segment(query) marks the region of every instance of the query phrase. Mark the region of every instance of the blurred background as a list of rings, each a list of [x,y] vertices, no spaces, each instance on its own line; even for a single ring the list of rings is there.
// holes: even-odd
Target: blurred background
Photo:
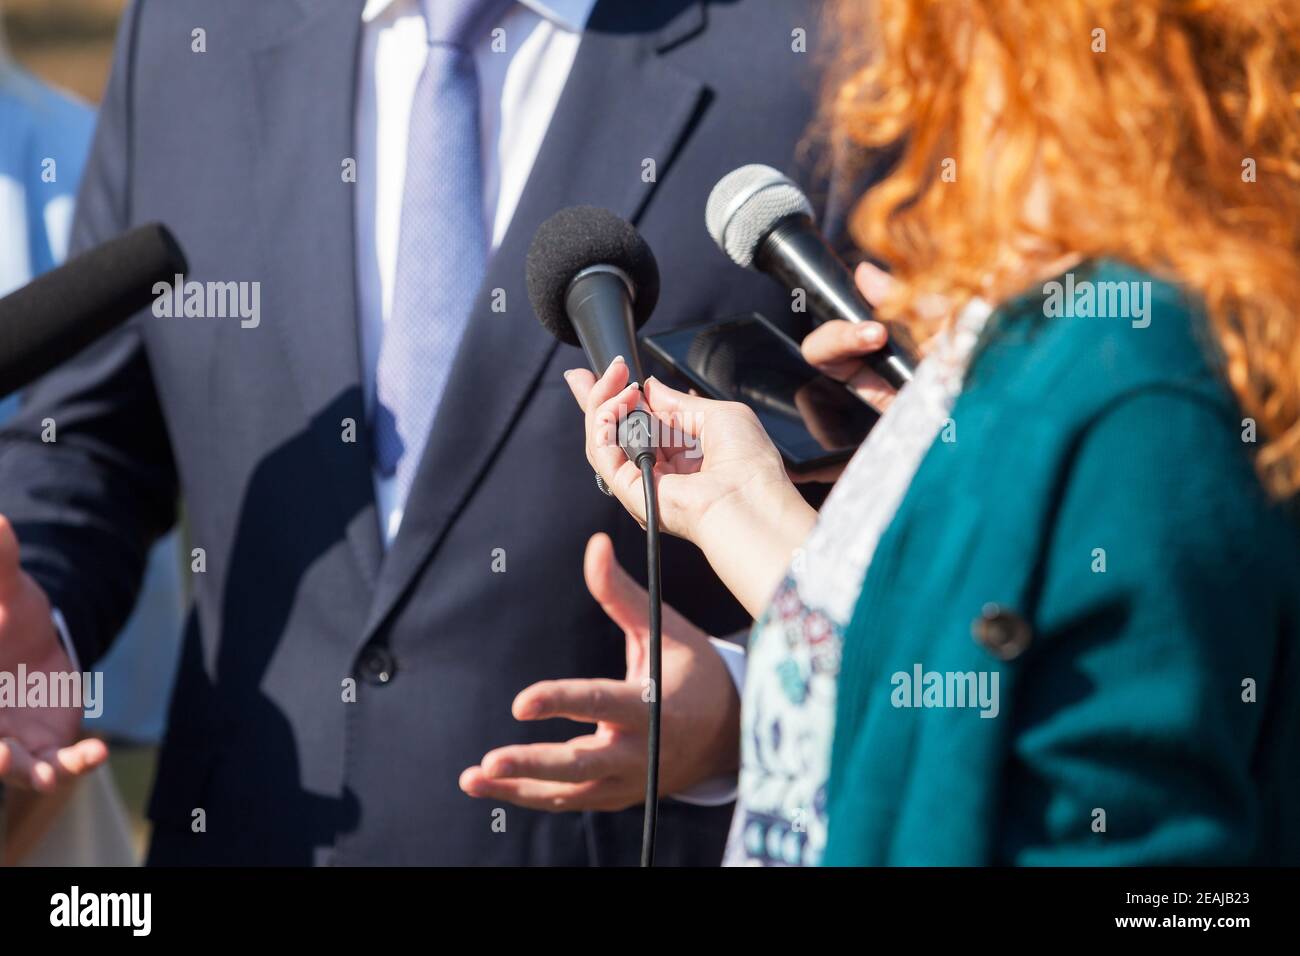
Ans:
[[[123,655],[116,650],[98,668],[117,670],[126,680],[114,680],[110,687],[130,689],[118,693],[118,706],[134,710],[103,732],[110,738],[112,775],[128,814],[131,834],[137,855],[142,854],[149,834],[144,811],[153,777],[165,687],[170,681],[175,639],[169,632],[179,617],[182,586],[179,557],[173,549],[155,556],[162,573],[154,573],[155,583],[143,599],[128,630],[135,632]],[[110,67],[117,22],[129,0],[0,0],[4,44],[13,62],[46,83],[96,108],[102,98]]]
[[[98,104],[102,96],[108,73],[117,21],[128,0],[2,0],[4,30],[14,59],[42,79],[93,104]]]

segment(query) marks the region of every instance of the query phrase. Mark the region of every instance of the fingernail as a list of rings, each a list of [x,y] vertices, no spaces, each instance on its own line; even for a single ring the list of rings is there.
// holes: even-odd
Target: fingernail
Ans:
[[[884,341],[885,337],[885,331],[880,325],[867,325],[860,328],[858,333],[860,341],[868,345],[878,344]]]
[[[618,364],[625,364],[626,362],[625,358],[621,355],[617,355],[610,363],[611,367]]]
[[[570,369],[563,372],[563,377],[568,384],[572,385],[572,378],[576,370]]]

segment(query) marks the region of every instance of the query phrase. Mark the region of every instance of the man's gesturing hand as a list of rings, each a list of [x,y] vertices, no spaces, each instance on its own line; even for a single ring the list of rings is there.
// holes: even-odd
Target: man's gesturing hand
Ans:
[[[45,792],[55,789],[61,782],[85,773],[104,762],[108,752],[102,741],[91,739],[77,741],[82,715],[80,707],[0,707],[0,782]],[[41,588],[20,568],[18,542],[9,522],[0,515],[0,670],[17,682],[19,665],[25,663],[27,674],[67,674],[73,669],[55,631],[49,602]]]
[[[600,533],[589,541],[584,566],[587,587],[608,615],[625,631],[628,671],[625,680],[583,679],[544,681],[524,689],[511,707],[516,720],[537,720],[560,717],[596,725],[594,732],[565,742],[507,746],[492,751],[461,775],[460,786],[467,794],[550,811],[623,809],[644,802],[648,713],[645,685],[648,671],[647,595],[615,561],[610,538]],[[661,793],[680,793],[705,780],[734,771],[738,764],[739,700],[727,668],[706,635],[669,607],[663,608],[663,652]]]

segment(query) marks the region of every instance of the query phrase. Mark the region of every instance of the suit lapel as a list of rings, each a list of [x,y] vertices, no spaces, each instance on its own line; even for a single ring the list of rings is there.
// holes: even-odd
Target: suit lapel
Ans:
[[[251,54],[257,121],[255,182],[268,262],[301,256],[299,267],[270,271],[262,290],[269,322],[280,336],[289,374],[311,419],[328,412],[331,421],[312,423],[324,461],[321,483],[336,492],[339,506],[348,510],[347,537],[365,582],[372,587],[379,571],[381,544],[372,487],[360,362],[355,279],[355,187],[341,180],[342,160],[354,156],[355,95],[363,0],[329,0],[308,5],[273,4],[279,22],[263,31],[264,40]],[[342,421],[350,417],[357,423],[358,441],[339,469]],[[368,502],[357,515],[357,502]]]
[[[679,10],[668,25],[650,33],[588,30],[505,240],[495,255],[474,307],[407,503],[400,530],[383,564],[364,642],[382,625],[469,499],[555,349],[555,341],[541,329],[528,304],[524,272],[525,255],[537,227],[556,210],[575,204],[601,205],[635,222],[656,185],[642,177],[644,159],[653,157],[662,176],[705,99],[702,85],[667,68],[658,51],[702,25],[703,9],[692,2]],[[495,313],[491,308],[494,289],[505,289],[507,312]],[[602,4],[592,24],[614,5]]]

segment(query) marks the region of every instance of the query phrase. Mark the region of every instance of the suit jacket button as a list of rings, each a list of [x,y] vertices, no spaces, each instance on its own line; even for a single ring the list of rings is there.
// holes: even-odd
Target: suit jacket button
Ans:
[[[1028,647],[1032,639],[1032,632],[1028,623],[1017,613],[1000,605],[991,603],[985,605],[980,616],[972,622],[972,632],[974,639],[990,653],[1001,660],[1010,661],[1021,655]]]
[[[364,650],[358,662],[358,673],[362,680],[371,685],[380,686],[388,684],[396,674],[396,663],[391,653],[383,647],[372,645]]]

